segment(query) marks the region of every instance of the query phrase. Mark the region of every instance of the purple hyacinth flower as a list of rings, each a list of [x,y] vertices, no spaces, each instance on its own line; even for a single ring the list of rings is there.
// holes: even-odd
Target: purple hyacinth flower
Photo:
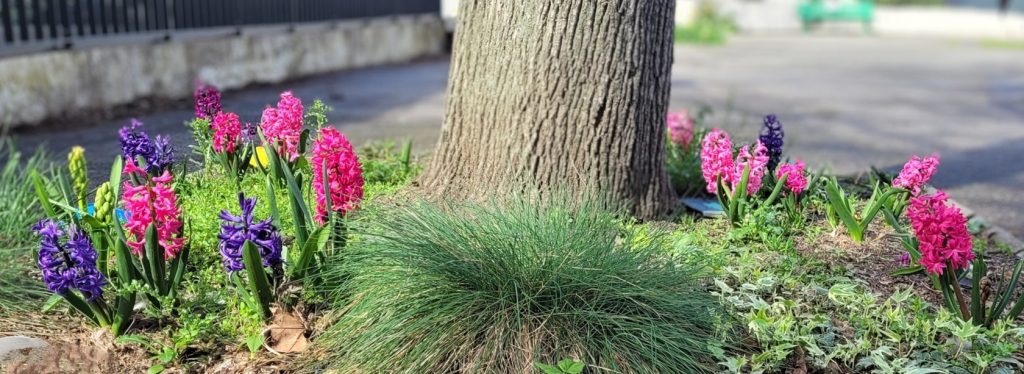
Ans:
[[[211,120],[215,114],[222,111],[221,94],[216,87],[201,82],[194,92],[195,108],[195,114],[197,118]]]
[[[156,138],[154,150],[151,157],[147,158],[147,163],[149,166],[149,171],[151,175],[156,175],[173,165],[174,160],[173,147],[170,142],[169,138],[161,135],[157,135]]]
[[[168,138],[160,135],[157,136],[155,142],[144,132],[139,129],[144,124],[136,119],[132,119],[130,125],[120,129],[119,133],[123,157],[128,160],[137,160],[141,158],[146,162],[147,172],[152,175],[157,175],[172,165],[174,161],[173,148]]]
[[[779,164],[783,153],[783,149],[784,141],[783,142],[784,133],[782,125],[774,114],[769,114],[764,119],[763,126],[759,138],[760,142],[767,148],[769,159],[768,166],[769,170],[774,171]]]
[[[102,296],[103,288],[107,283],[105,278],[96,268],[97,254],[88,236],[78,228],[70,228],[66,245],[61,243],[62,238],[65,234],[56,221],[44,219],[31,228],[41,236],[38,264],[42,272],[42,278],[48,289],[55,293],[65,295],[70,289],[78,289],[90,302]]]
[[[239,202],[242,212],[239,216],[232,215],[227,210],[222,210],[219,216],[224,222],[221,227],[220,240],[220,252],[223,258],[223,265],[228,272],[236,272],[244,269],[244,262],[242,258],[242,249],[244,242],[248,240],[258,247],[264,266],[269,267],[277,266],[282,263],[282,239],[276,227],[272,223],[270,218],[259,222],[254,222],[254,211],[256,203],[256,198],[247,199],[240,192]]]
[[[123,157],[128,160],[137,160],[140,156],[146,160],[153,154],[155,146],[150,138],[146,133],[141,131],[142,122],[136,119],[131,119],[130,125],[121,128],[119,134]]]

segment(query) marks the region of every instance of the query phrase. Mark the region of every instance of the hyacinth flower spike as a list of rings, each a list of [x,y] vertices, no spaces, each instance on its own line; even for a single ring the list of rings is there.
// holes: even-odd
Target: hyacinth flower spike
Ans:
[[[275,274],[282,264],[282,239],[271,219],[255,222],[254,215],[256,198],[247,199],[240,192],[239,199],[242,214],[235,216],[226,211],[221,211],[220,216],[223,222],[220,236],[220,252],[223,258],[224,266],[247,302],[267,320],[271,317],[270,306],[274,299],[271,283],[272,275],[267,275],[266,267],[272,268]],[[243,269],[246,273],[248,286],[242,286],[242,278],[234,275]]]
[[[754,145],[752,153],[750,146],[741,147],[738,157],[733,159],[731,141],[728,134],[718,129],[714,129],[707,134],[702,142],[701,155],[702,173],[707,183],[707,191],[716,194],[727,217],[734,226],[739,226],[746,216],[751,203],[751,197],[756,195],[761,189],[767,170],[769,159],[766,147],[759,141]],[[769,197],[760,202],[762,207],[771,205],[779,196],[789,177],[788,173],[784,173],[777,181]]]
[[[1016,320],[1024,310],[1024,294],[1016,296],[1016,289],[1024,266],[1024,262],[1018,258],[1008,277],[1001,277],[999,285],[993,288],[986,286],[988,269],[983,256],[974,256],[973,239],[967,228],[967,219],[960,210],[950,203],[945,193],[940,191],[932,195],[919,195],[911,199],[907,211],[914,237],[913,248],[909,251],[913,262],[922,268],[932,279],[934,285],[942,292],[945,305],[949,311],[963,320],[978,326],[990,327],[999,320]],[[967,272],[971,273],[971,288],[969,293],[964,292],[960,280]]]
[[[104,297],[104,288],[109,284],[107,279],[97,266],[98,254],[88,236],[79,228],[72,226],[62,227],[62,223],[49,219],[43,219],[32,228],[41,238],[38,256],[38,264],[42,272],[42,278],[48,289],[63,298],[76,310],[101,327],[109,327],[117,337],[127,329],[135,300],[134,294],[113,296],[114,304],[109,306]],[[131,278],[131,272],[125,271],[119,274],[120,282],[127,283]]]
[[[136,185],[126,182],[123,187],[122,202],[129,216],[124,225],[114,225],[119,239],[125,242],[141,265],[138,272],[154,296],[175,300],[189,254],[189,247],[186,243],[180,207],[177,202],[177,197],[172,188],[173,178],[166,170],[160,177],[148,177],[145,171],[130,161],[125,162],[124,174],[133,174],[143,183]],[[159,307],[158,298],[154,297],[150,299]]]

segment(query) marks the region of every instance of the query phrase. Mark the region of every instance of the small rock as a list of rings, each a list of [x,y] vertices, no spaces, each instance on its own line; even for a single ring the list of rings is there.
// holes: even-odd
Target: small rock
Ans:
[[[39,339],[23,336],[10,336],[0,338],[0,360],[3,360],[9,353],[25,349],[34,349],[45,348],[49,346],[47,342]]]

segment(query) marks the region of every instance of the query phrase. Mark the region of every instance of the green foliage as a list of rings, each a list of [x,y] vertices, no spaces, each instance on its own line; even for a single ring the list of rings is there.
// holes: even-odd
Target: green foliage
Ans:
[[[839,264],[808,259],[793,251],[776,251],[756,238],[729,235],[722,237],[723,221],[686,221],[675,233],[676,253],[700,253],[706,256],[721,255],[722,261],[715,266],[715,292],[734,317],[740,319],[758,346],[754,352],[729,352],[719,365],[728,372],[787,372],[794,361],[803,360],[811,371],[854,371],[892,373],[919,372],[1012,372],[1024,367],[1014,353],[1024,342],[1024,329],[1004,320],[995,322],[991,328],[979,328],[964,322],[944,309],[939,310],[905,289],[881,299]],[[809,236],[820,228],[809,227],[796,232]],[[797,233],[783,228],[779,237]]]
[[[855,199],[846,194],[835,177],[831,177],[826,181],[825,191],[830,207],[829,215],[834,217],[845,226],[852,240],[856,242],[863,242],[865,234],[869,226],[882,208],[888,205],[893,205],[892,200],[900,196],[906,198],[906,190],[895,188],[886,188],[885,192],[881,192],[881,184],[877,183],[861,214],[857,214],[855,207]]]
[[[462,206],[414,202],[382,212],[380,216],[352,227],[357,234],[347,249],[324,268],[325,277],[343,282],[341,287],[326,290],[345,313],[315,341],[327,357],[319,359],[340,372],[464,372],[518,373],[530,371],[536,362],[551,362],[568,356],[616,372],[655,372],[668,367],[684,372],[710,372],[711,347],[724,346],[715,334],[720,323],[719,307],[702,286],[704,267],[700,260],[670,261],[660,255],[666,236],[654,230],[640,231],[625,229],[614,216],[597,208],[595,204],[570,205],[557,198],[538,206],[521,197],[502,203],[495,202]]]
[[[689,44],[710,45],[719,45],[723,44],[727,41],[728,35],[736,31],[735,25],[730,18],[720,15],[711,1],[702,1],[699,5],[694,19],[688,25],[676,28],[675,33],[675,37],[676,41]]]
[[[570,359],[565,359],[558,362],[557,365],[551,365],[540,363],[536,363],[535,366],[545,374],[580,374],[586,366],[581,362]]]
[[[405,141],[399,149],[395,142],[390,140],[371,142],[359,148],[356,152],[362,164],[365,184],[380,184],[401,186],[406,184],[414,178],[423,168],[411,158],[411,141]]]

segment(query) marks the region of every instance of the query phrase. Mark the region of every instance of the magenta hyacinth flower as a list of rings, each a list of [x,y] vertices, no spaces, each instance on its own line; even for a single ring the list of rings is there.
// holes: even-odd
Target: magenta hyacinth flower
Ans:
[[[666,121],[670,140],[674,143],[685,148],[689,147],[693,139],[694,133],[694,123],[686,110],[681,110],[683,111],[668,114]]]
[[[221,94],[216,87],[204,83],[200,83],[194,92],[195,110],[195,117],[203,119],[212,120],[215,115],[222,111]]]
[[[61,228],[58,223],[52,220],[45,219],[38,222],[32,229],[41,236],[40,247],[38,255],[38,265],[42,272],[43,280],[49,290],[60,295],[65,295],[69,290],[78,289],[89,302],[102,297],[103,287],[107,285],[106,278],[97,270],[97,254],[89,238],[82,230],[75,228],[69,229],[66,243],[61,243],[65,233]]]
[[[787,189],[793,193],[798,195],[807,189],[809,182],[805,170],[805,163],[797,159],[797,161],[780,165],[776,173],[776,178],[781,179],[783,175],[788,174],[786,185]]]
[[[958,270],[967,268],[970,263],[974,258],[972,238],[968,230],[966,218],[959,209],[948,203],[946,194],[940,191],[933,195],[923,195],[911,198],[907,213],[914,233],[919,242],[919,249],[921,253],[920,264],[928,272],[935,275],[941,274],[946,270]]]
[[[177,197],[172,188],[173,178],[166,170],[160,177],[148,178],[146,173],[129,160],[124,167],[123,174],[137,174],[146,181],[143,185],[135,186],[126,181],[123,186],[122,203],[126,212],[127,219],[125,226],[128,236],[127,244],[135,255],[143,253],[146,231],[151,224],[155,224],[159,243],[164,250],[165,260],[177,257],[184,245],[185,240],[181,235],[182,222],[181,217],[181,210],[177,203]]]
[[[735,162],[735,171],[731,179],[732,187],[735,191],[741,181],[744,170],[749,166],[748,178],[746,191],[748,195],[752,195],[756,193],[761,189],[763,178],[767,171],[767,166],[769,162],[769,157],[768,152],[764,144],[759,141],[754,145],[754,152],[752,155],[749,150],[750,147],[746,145],[741,148]]]
[[[223,265],[228,272],[244,271],[243,246],[246,240],[251,242],[258,248],[265,267],[273,267],[282,263],[282,254],[283,242],[280,234],[270,218],[262,221],[256,222],[254,218],[254,212],[256,204],[256,198],[247,199],[241,192],[238,196],[241,214],[237,216],[231,214],[226,210],[222,210],[219,216],[222,221],[219,248],[222,258]]]
[[[363,196],[363,189],[364,181],[361,165],[349,142],[343,134],[331,127],[325,127],[320,130],[319,138],[315,141],[310,162],[313,172],[313,178],[312,182],[317,201],[315,220],[320,224],[324,224],[327,214],[326,200],[324,184],[324,173],[329,184],[331,209],[344,215],[357,208]]]
[[[287,157],[288,161],[293,161],[299,157],[299,144],[302,132],[304,107],[300,99],[294,96],[289,90],[281,94],[281,98],[276,107],[267,107],[262,114],[261,125],[262,130],[267,139],[280,155]]]
[[[703,178],[705,179],[707,192],[712,193],[716,193],[718,180],[720,177],[726,183],[731,182],[734,171],[733,158],[733,150],[730,136],[724,131],[717,129],[713,129],[702,139],[701,158],[701,165]]]
[[[233,153],[243,140],[242,126],[237,114],[219,112],[214,116],[211,126],[213,133],[212,147],[215,152],[220,153]]]
[[[940,162],[937,154],[923,158],[918,156],[914,156],[906,163],[898,176],[893,181],[893,186],[911,191],[912,195],[918,195],[924,186],[936,172]]]

